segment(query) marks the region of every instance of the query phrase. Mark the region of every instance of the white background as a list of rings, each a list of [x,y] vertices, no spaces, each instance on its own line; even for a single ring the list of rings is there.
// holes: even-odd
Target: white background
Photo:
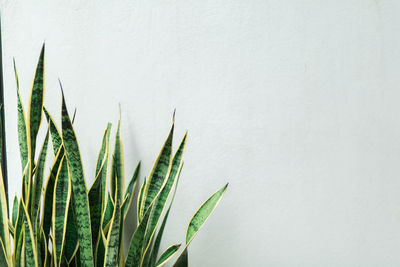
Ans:
[[[11,58],[17,59],[22,95],[26,102],[41,44],[46,41],[46,81],[45,104],[51,113],[59,120],[60,94],[57,78],[62,80],[70,113],[77,107],[76,129],[80,143],[88,181],[92,182],[95,162],[103,131],[110,120],[116,126],[119,102],[122,108],[122,127],[126,164],[126,176],[130,177],[138,160],[143,160],[142,178],[147,175],[169,129],[173,110],[177,108],[175,148],[188,128],[189,140],[181,182],[168,224],[164,247],[174,242],[184,242],[185,229],[191,215],[210,194],[229,181],[230,185],[227,194],[211,218],[190,246],[189,254],[191,266],[350,266],[400,266],[400,258],[400,2],[379,0],[307,1],[237,0],[201,0],[57,1],[51,0],[29,1],[1,1],[10,191],[11,197],[20,190],[21,173],[16,131],[16,90]]]

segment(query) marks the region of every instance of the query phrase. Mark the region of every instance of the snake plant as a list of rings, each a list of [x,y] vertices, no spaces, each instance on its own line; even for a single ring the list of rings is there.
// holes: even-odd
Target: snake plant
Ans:
[[[174,198],[183,164],[183,159],[187,138],[186,133],[174,154],[172,146],[174,127],[174,122],[148,176],[138,189],[140,161],[125,188],[124,158],[120,127],[120,118],[116,127],[114,148],[110,150],[111,123],[108,124],[104,132],[94,174],[94,181],[89,190],[86,184],[83,164],[75,131],[63,94],[61,110],[61,124],[57,125],[53,118],[43,105],[44,91],[44,44],[38,61],[26,113],[20,96],[17,71],[14,65],[17,88],[18,126],[18,135],[22,172],[22,185],[20,198],[14,197],[12,210],[8,211],[3,179],[0,180],[0,266],[56,266],[81,266],[85,267],[102,266],[150,267],[161,266],[175,258],[173,265],[177,267],[188,266],[188,246],[218,204],[227,189],[227,184],[210,196],[194,214],[187,227],[185,244],[171,244],[164,252],[160,253],[160,245]],[[136,218],[137,226],[133,234],[129,239],[129,247],[124,248],[124,223],[128,215],[128,211],[132,205],[136,205]],[[53,160],[46,182],[45,169],[49,143],[52,147]],[[47,131],[43,141],[39,145],[38,134],[43,116],[47,120]],[[135,191],[139,192],[136,199]]]

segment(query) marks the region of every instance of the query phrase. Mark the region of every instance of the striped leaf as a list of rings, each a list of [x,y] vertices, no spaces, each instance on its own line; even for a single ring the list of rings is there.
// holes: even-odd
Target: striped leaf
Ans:
[[[44,199],[42,217],[42,225],[44,233],[46,237],[46,240],[49,240],[49,235],[50,229],[52,222],[51,223],[52,213],[52,209],[54,190],[55,183],[57,175],[61,161],[64,156],[64,148],[65,147],[61,146],[56,156],[52,167],[51,168],[44,194]]]
[[[51,135],[53,150],[54,156],[56,156],[58,151],[62,144],[62,140],[60,132],[57,127],[53,119],[44,106],[43,109],[45,115],[48,122]]]
[[[146,178],[144,178],[144,181],[141,186],[139,190],[139,192],[137,200],[137,224],[139,224],[141,220],[140,215],[140,210],[141,204],[143,201],[144,190],[146,183]]]
[[[85,178],[78,143],[76,137],[66,106],[64,96],[62,98],[62,136],[70,174],[72,185],[74,205],[76,216],[78,218],[77,223],[78,237],[79,235],[81,265],[85,267],[87,266],[93,267],[94,265],[92,243],[91,225],[90,218],[89,203]]]
[[[149,222],[146,231],[145,242],[146,246],[144,254],[146,254],[156,230],[168,198],[171,194],[172,188],[178,176],[179,171],[183,164],[183,155],[185,150],[187,135],[186,133],[177,151],[174,156],[172,163],[172,166],[165,184],[156,199],[153,206],[152,213],[151,211]]]
[[[122,202],[122,197],[124,190],[125,181],[124,174],[124,165],[123,150],[121,137],[120,132],[120,123],[121,119],[119,119],[115,139],[115,143],[113,156],[112,160],[111,179],[111,196],[113,197],[116,195],[118,199]],[[118,192],[117,196],[116,192]]]
[[[33,267],[39,267],[38,263],[36,243],[33,235],[33,231],[31,222],[29,218],[29,214],[26,207],[24,203],[22,201],[23,212],[24,212],[23,216],[24,226],[24,237],[23,248],[22,250],[23,254],[22,259],[25,257],[26,266]]]
[[[165,250],[160,257],[160,258],[155,265],[156,267],[160,267],[166,263],[176,254],[179,249],[181,245],[182,244],[174,244],[176,245],[172,245]]]
[[[127,201],[127,205],[124,205],[123,211],[124,217],[123,216],[124,220],[126,217],[132,202],[133,197],[135,189],[139,175],[141,162],[139,162],[130,181],[128,186],[126,190],[124,198],[128,198]]]
[[[150,266],[154,266],[156,262],[162,238],[168,217],[175,197],[179,182],[180,174],[183,167],[183,163],[178,171],[177,178],[175,184],[174,192],[171,199],[169,206],[165,214],[161,225],[154,242],[153,248],[151,252],[150,261]]]
[[[103,167],[104,169],[107,161],[103,161],[103,163],[93,184],[89,191],[88,196],[89,201],[90,215],[92,231],[92,237],[93,247],[94,247],[98,239],[101,222],[101,216],[103,208],[102,209],[103,204],[102,193],[103,192],[102,187],[103,175],[107,175],[103,171]]]
[[[47,152],[47,148],[49,135],[49,131],[47,131],[44,142],[42,146],[35,173],[35,179],[33,187],[33,195],[31,205],[32,205],[31,212],[31,220],[33,225],[32,225],[34,230],[34,234],[35,238],[38,231],[38,223],[37,218],[38,220],[40,209],[39,211],[41,199],[43,187],[44,171]]]
[[[127,257],[125,264],[126,267],[135,267],[139,266],[141,261],[142,255],[142,250],[144,238],[149,217],[150,217],[150,213],[152,209],[152,204],[148,209],[144,216],[142,220],[136,229],[131,239]]]
[[[143,201],[141,202],[140,213],[141,218],[145,212],[150,205],[158,194],[164,185],[165,179],[169,171],[171,165],[172,151],[172,142],[173,136],[174,124],[173,124],[170,131],[168,136],[156,160],[150,173],[144,189],[143,196]]]
[[[102,183],[102,211],[104,208],[107,185],[107,174],[108,170],[109,154],[110,132],[111,134],[111,123],[107,123],[107,128],[104,133],[101,147],[97,160],[95,175],[95,177],[99,177],[99,173],[100,169],[102,172],[101,177]]]
[[[115,204],[113,216],[111,222],[111,228],[108,233],[107,239],[107,243],[105,251],[105,255],[104,266],[107,267],[113,267],[118,266],[119,258],[120,238],[121,216],[120,201],[118,197],[116,195],[116,202]],[[118,194],[118,188],[117,190],[116,194],[117,192]]]
[[[104,266],[105,252],[105,244],[107,243],[106,239],[102,230],[100,230],[100,236],[98,242],[96,246],[96,250],[95,265],[97,267],[102,267]]]
[[[228,186],[227,184],[213,194],[209,199],[205,201],[195,213],[190,221],[189,225],[187,229],[186,238],[186,245],[183,251],[176,261],[173,266],[176,267],[180,267],[187,266],[187,248],[190,243],[203,225],[219,203],[221,199],[225,193]]]
[[[6,200],[6,196],[4,184],[1,169],[0,167],[0,239],[3,243],[5,255],[7,261],[10,262],[12,261],[11,246],[10,239],[8,213],[8,209]]]
[[[22,171],[24,171],[26,164],[27,166],[28,158],[28,147],[27,130],[25,114],[20,94],[19,87],[19,83],[15,60],[14,61],[14,69],[17,87],[17,101],[18,123],[18,138],[20,150],[20,154]]]
[[[29,122],[27,126],[28,131],[27,132],[29,136],[28,141],[28,150],[30,157],[32,163],[35,155],[36,140],[40,125],[42,117],[43,102],[44,94],[44,59],[45,45],[43,44],[40,56],[37,65],[34,79],[30,95],[30,102],[28,106],[28,115]]]
[[[73,200],[73,195],[71,192],[71,198],[68,213],[66,232],[66,237],[68,237],[68,242],[65,242],[64,247],[64,255],[68,262],[70,262],[74,256],[78,247],[78,235],[76,223],[75,212],[73,206],[74,201]]]
[[[65,240],[66,227],[67,227],[68,210],[71,194],[71,187],[67,164],[65,155],[61,161],[56,180],[55,184],[53,200],[52,223],[52,234],[54,242],[53,244],[55,253],[54,255],[54,261],[56,265],[60,267],[63,262],[63,252]]]
[[[108,194],[107,202],[104,213],[102,220],[102,226],[104,230],[106,226],[111,220],[114,208],[114,205],[111,198],[110,194]]]
[[[9,267],[11,267],[11,263],[7,261],[9,260],[8,259],[3,242],[0,238],[0,266]]]

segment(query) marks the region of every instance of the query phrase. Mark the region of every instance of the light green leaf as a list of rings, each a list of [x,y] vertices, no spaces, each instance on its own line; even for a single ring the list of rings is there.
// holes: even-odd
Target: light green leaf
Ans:
[[[187,266],[187,248],[190,243],[211,214],[219,203],[221,199],[226,191],[228,184],[227,184],[213,194],[209,199],[205,201],[195,213],[190,221],[189,225],[187,229],[186,238],[186,245],[183,251],[176,261],[173,266],[178,267]]]

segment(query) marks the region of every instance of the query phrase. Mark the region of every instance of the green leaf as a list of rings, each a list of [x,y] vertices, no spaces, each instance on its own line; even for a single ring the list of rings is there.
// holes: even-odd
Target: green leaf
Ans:
[[[165,250],[160,257],[160,258],[157,262],[155,266],[158,267],[160,267],[166,263],[176,254],[179,249],[181,245],[182,244],[174,244],[176,245],[172,245]]]
[[[116,202],[115,204],[113,216],[111,222],[111,228],[108,233],[107,242],[105,253],[105,259],[104,266],[107,267],[113,267],[118,266],[119,258],[120,236],[121,218],[120,201],[118,197],[116,197]]]
[[[180,174],[183,167],[183,163],[178,172],[173,195],[171,199],[170,204],[165,214],[161,225],[156,237],[151,254],[150,259],[150,266],[154,266],[155,263],[157,259],[158,254],[162,239],[163,234],[168,218],[173,202],[175,198],[176,192],[178,187]]]
[[[62,144],[62,140],[60,132],[57,127],[53,119],[44,106],[43,109],[45,115],[48,122],[51,135],[53,150],[54,156],[56,156],[58,151]]]
[[[30,96],[30,103],[28,107],[28,114],[29,122],[27,127],[29,136],[28,141],[30,145],[28,148],[29,153],[31,162],[33,162],[35,153],[37,133],[38,133],[42,117],[43,102],[44,94],[44,59],[45,45],[43,44],[40,56],[37,65],[34,79]]]
[[[8,210],[4,185],[3,178],[1,174],[1,167],[0,170],[0,239],[3,243],[4,248],[5,256],[8,262],[11,262],[11,246],[10,239],[8,214]]]
[[[100,236],[96,247],[96,251],[95,266],[98,267],[103,267],[104,265],[105,254],[105,250],[106,238],[104,237],[104,233],[101,229],[100,231]]]
[[[139,175],[141,162],[139,162],[136,168],[128,186],[126,190],[124,198],[126,198],[128,197],[127,203],[124,207],[123,211],[124,217],[123,216],[124,220],[126,217],[132,202],[133,197],[135,188],[136,186]]]
[[[142,184],[140,188],[139,193],[137,200],[137,224],[139,224],[141,220],[140,215],[140,210],[141,204],[143,201],[144,194],[144,190],[146,183],[146,178],[144,178],[144,182]]]
[[[44,200],[42,216],[42,225],[45,236],[47,241],[49,240],[49,235],[51,224],[53,199],[55,182],[61,161],[64,156],[64,148],[65,147],[61,146],[56,156],[52,167],[51,168],[44,194]]]
[[[140,263],[142,255],[142,248],[147,225],[150,213],[152,209],[152,204],[148,209],[139,225],[138,226],[135,231],[130,242],[130,245],[125,265],[127,267],[135,267],[140,265]]]
[[[101,176],[102,182],[102,209],[104,209],[105,200],[107,185],[107,174],[108,170],[109,154],[110,132],[111,134],[111,123],[107,123],[107,128],[104,133],[103,137],[102,144],[97,160],[95,175],[95,177],[99,177],[99,173],[100,169],[102,172]]]
[[[43,145],[41,149],[40,155],[38,160],[38,164],[36,168],[35,175],[35,179],[33,189],[33,195],[32,193],[33,198],[31,204],[32,205],[31,212],[31,216],[32,224],[34,232],[34,236],[36,237],[36,233],[39,233],[38,224],[38,217],[39,217],[41,197],[43,188],[43,183],[45,164],[47,152],[48,139],[49,135],[49,131],[47,131]]]
[[[25,114],[20,94],[19,89],[19,84],[17,71],[15,61],[14,59],[14,69],[17,87],[17,101],[18,123],[18,138],[20,149],[20,153],[22,169],[23,172],[28,162],[28,145],[27,130]]]
[[[171,194],[172,188],[177,179],[179,171],[183,164],[183,155],[185,150],[187,135],[186,133],[177,151],[174,156],[172,163],[172,166],[165,184],[157,197],[155,201],[146,231],[145,242],[146,246],[147,246],[144,253],[146,254],[156,230],[168,198]]]
[[[54,243],[53,243],[55,254],[53,255],[55,259],[56,266],[60,266],[63,262],[63,253],[67,223],[68,213],[68,208],[70,200],[71,194],[71,187],[67,163],[65,155],[61,161],[56,180],[55,184],[53,201],[52,222],[53,239]]]
[[[99,170],[98,175],[89,191],[88,195],[89,201],[90,215],[92,231],[92,237],[93,247],[96,243],[99,235],[100,226],[101,222],[102,207],[103,203],[102,196],[102,176],[105,173],[101,170],[106,167],[105,166],[106,162],[104,161],[101,169]]]
[[[77,225],[80,247],[80,253],[81,265],[85,267],[93,267],[94,265],[93,256],[91,227],[89,205],[87,190],[79,148],[75,133],[71,121],[69,117],[64,98],[63,95],[62,102],[62,136],[71,179],[75,211],[77,219]]]
[[[187,229],[186,238],[186,245],[183,251],[176,261],[173,266],[176,267],[187,266],[187,248],[190,243],[211,214],[219,203],[221,199],[226,191],[228,184],[227,184],[213,194],[209,199],[205,201],[195,213],[190,221],[189,225]]]
[[[15,196],[14,199],[13,203],[12,216],[12,225],[15,227],[17,219],[18,213],[18,205],[19,205],[17,196]]]
[[[9,262],[8,264],[8,260],[5,250],[3,243],[3,242],[0,238],[0,266],[4,266],[5,267],[5,266],[9,267],[11,266]]]
[[[124,191],[125,180],[124,175],[124,165],[123,150],[121,137],[120,132],[120,120],[122,119],[119,119],[115,139],[115,143],[113,156],[112,160],[111,179],[111,196],[114,197],[116,195],[117,197],[120,201],[120,204],[122,201],[122,195]],[[116,192],[117,190],[118,194],[117,195],[115,194]]]
[[[24,226],[24,234],[25,241],[23,244],[23,248],[24,246],[23,252],[25,256],[26,266],[33,267],[33,266],[38,267],[40,266],[38,264],[36,243],[33,235],[33,231],[31,221],[30,221],[28,212],[24,203],[22,202],[23,209],[24,215],[23,214]]]
[[[104,229],[106,226],[111,220],[114,208],[114,205],[111,198],[110,194],[108,194],[107,203],[102,220],[102,228]]]
[[[67,259],[68,262],[70,262],[75,254],[79,244],[78,243],[78,236],[76,222],[75,213],[73,205],[74,201],[73,200],[73,195],[71,192],[71,198],[68,213],[67,224],[66,233],[66,237],[68,237],[68,242],[65,243],[64,248],[64,254]]]
[[[172,144],[174,125],[172,125],[171,129],[167,138],[156,160],[150,173],[144,189],[143,196],[143,201],[141,202],[140,213],[140,219],[160,191],[164,185],[165,179],[169,171],[171,165],[172,151]]]

